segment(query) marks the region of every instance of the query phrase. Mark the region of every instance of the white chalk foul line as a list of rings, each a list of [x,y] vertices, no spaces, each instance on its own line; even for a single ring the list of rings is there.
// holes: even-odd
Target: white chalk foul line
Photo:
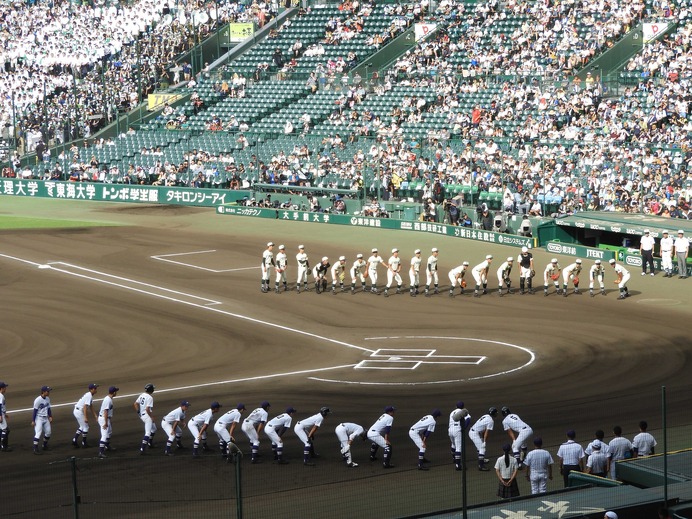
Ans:
[[[214,386],[231,384],[235,383],[256,381],[282,377],[286,377],[339,369],[352,368],[356,364],[348,364],[346,365],[334,366],[322,368],[279,373],[219,381],[189,385],[163,389],[156,389],[156,394],[182,391]],[[141,391],[136,393],[118,395],[114,398],[120,399],[127,398],[134,398],[140,395]],[[51,404],[51,408],[74,406],[76,402],[68,402],[70,403]],[[33,408],[25,408],[23,409],[12,410],[12,414],[20,412],[26,412],[33,411]],[[94,399],[95,403],[104,399]]]
[[[170,254],[156,255],[150,256],[152,259],[178,265],[214,273],[219,273],[240,271],[247,270],[259,269],[259,266],[235,268],[229,269],[213,269],[190,263],[168,259],[168,258],[173,257],[211,253],[216,252],[215,248],[214,250],[208,250],[188,252]]]

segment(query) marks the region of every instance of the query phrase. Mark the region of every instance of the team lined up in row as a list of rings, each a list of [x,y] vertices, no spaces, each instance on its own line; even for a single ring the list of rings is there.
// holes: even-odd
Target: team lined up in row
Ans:
[[[311,271],[316,293],[326,292],[328,285],[327,276],[331,272],[331,293],[346,292],[345,281],[347,268],[351,279],[350,292],[355,295],[357,282],[361,284],[362,291],[379,294],[377,286],[379,265],[386,268],[387,279],[383,294],[387,297],[394,284],[398,295],[403,291],[402,264],[399,249],[393,248],[388,262],[379,253],[374,247],[367,261],[360,252],[349,269],[344,255],[332,266],[328,257],[322,257],[320,262],[311,267],[304,245],[299,245],[297,256],[297,274],[296,289],[298,293],[309,290],[308,276]],[[419,294],[421,269],[425,269],[426,277],[424,291],[426,297],[439,292],[438,260],[439,250],[433,247],[424,267],[420,249],[416,249],[410,261],[409,276],[409,293],[413,298]],[[556,259],[552,259],[543,271],[543,285],[544,295],[548,295],[550,286],[554,285],[557,294],[568,297],[568,285],[573,284],[573,294],[580,294],[579,277],[582,271],[582,260],[578,259],[563,269]],[[265,293],[270,291],[271,270],[275,270],[274,292],[289,291],[287,275],[288,261],[285,245],[278,245],[279,252],[274,256],[274,243],[269,241],[262,257],[261,291]],[[492,255],[487,255],[484,261],[471,268],[467,261],[449,271],[448,276],[450,282],[449,295],[453,297],[458,286],[462,295],[467,285],[466,274],[469,269],[475,283],[473,294],[475,298],[488,293],[488,280],[491,274]],[[534,294],[533,281],[535,274],[533,254],[524,246],[516,260],[520,271],[519,294]],[[508,257],[497,270],[498,292],[500,296],[513,293],[511,275],[515,261],[513,257]],[[604,281],[605,269],[600,260],[596,260],[589,272],[589,293],[594,296],[594,285],[598,281],[601,294],[606,295]],[[620,293],[619,300],[629,296],[627,285],[630,275],[629,271],[612,259],[608,262],[614,268]],[[371,281],[367,289],[367,279]]]

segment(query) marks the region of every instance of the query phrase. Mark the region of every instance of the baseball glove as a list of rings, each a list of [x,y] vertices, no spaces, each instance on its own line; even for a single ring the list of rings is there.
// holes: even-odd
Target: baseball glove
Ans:
[[[531,278],[534,278],[536,276],[536,272],[535,270],[531,270],[530,275]]]
[[[461,283],[461,287],[464,288],[466,288],[467,284],[465,279],[462,279]]]
[[[579,284],[579,278],[575,276],[573,279],[573,282],[575,286]]]
[[[551,277],[552,280],[555,281],[559,280],[559,274],[553,274]]]
[[[364,279],[365,278],[368,278],[369,275],[367,269],[363,274]]]

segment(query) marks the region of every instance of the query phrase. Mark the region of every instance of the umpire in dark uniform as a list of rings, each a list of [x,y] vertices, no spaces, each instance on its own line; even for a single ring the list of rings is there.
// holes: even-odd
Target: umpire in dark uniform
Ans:
[[[575,441],[576,434],[574,430],[568,430],[567,435],[568,441],[562,444],[559,448],[557,455],[560,461],[560,472],[563,477],[565,487],[568,487],[568,477],[571,471],[583,472],[585,454],[583,448],[577,443]]]

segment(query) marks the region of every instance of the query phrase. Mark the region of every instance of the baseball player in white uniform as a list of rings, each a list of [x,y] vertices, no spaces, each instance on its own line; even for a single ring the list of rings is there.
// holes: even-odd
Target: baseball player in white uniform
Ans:
[[[332,411],[327,407],[322,407],[319,412],[307,418],[297,422],[294,428],[294,432],[303,443],[304,444],[303,457],[303,464],[306,466],[315,466],[310,460],[311,457],[318,457],[314,450],[314,443],[313,445],[314,436],[321,425],[325,417]]]
[[[662,237],[660,241],[660,245],[661,265],[664,272],[664,277],[672,278],[673,266],[672,262],[674,241],[672,237],[670,237],[668,231],[665,229],[662,233]]]
[[[401,294],[402,279],[400,274],[401,268],[401,259],[399,256],[399,251],[397,247],[392,250],[392,255],[389,259],[388,263],[387,278],[387,283],[384,292],[384,296],[388,298],[388,291],[394,281],[396,281],[397,285],[396,293]]]
[[[335,432],[341,446],[341,453],[348,467],[358,467],[357,463],[353,462],[351,450],[351,446],[354,439],[359,437],[363,440],[365,440],[365,432],[363,427],[357,424],[349,422],[343,422],[336,426]]]
[[[639,422],[640,432],[632,439],[633,453],[633,457],[647,456],[655,454],[655,447],[657,443],[653,435],[647,432],[648,424],[645,420]]]
[[[219,444],[222,457],[228,457],[229,453],[229,443],[235,443],[235,439],[233,435],[235,428],[239,422],[243,411],[245,410],[245,406],[242,404],[238,404],[235,408],[225,413],[217,419],[214,425],[214,430],[219,439]]]
[[[8,422],[8,418],[6,410],[6,402],[5,395],[8,384],[4,382],[0,382],[0,451],[4,452],[8,452],[12,451],[8,444],[10,431]]]
[[[370,452],[370,461],[374,461],[377,459],[376,454],[379,447],[383,447],[384,453],[383,468],[392,468],[391,462],[391,445],[389,437],[393,423],[393,415],[396,409],[394,406],[387,406],[381,416],[369,429],[367,435],[368,440],[372,441]]]
[[[531,294],[533,294],[532,281],[534,273],[533,256],[525,245],[521,250],[521,252],[517,258],[520,268],[520,294],[525,294],[527,290]]]
[[[269,401],[263,401],[260,406],[252,411],[243,421],[241,428],[250,441],[251,449],[251,463],[258,463],[259,447],[260,443],[259,438],[259,434],[267,422],[268,418],[268,414],[267,410],[270,406]]]
[[[430,297],[430,285],[434,283],[434,293],[438,295],[439,291],[438,260],[439,252],[438,248],[432,248],[431,253],[427,260],[426,267],[426,277],[425,296]]]
[[[89,447],[87,441],[87,435],[89,431],[89,414],[91,414],[96,421],[97,417],[92,405],[93,395],[97,393],[98,385],[93,383],[88,385],[88,390],[75,405],[73,413],[78,423],[78,427],[72,440],[72,445],[76,448],[80,447],[79,440],[81,436],[81,447]]]
[[[543,443],[541,438],[534,438],[535,449],[528,453],[524,461],[527,468],[526,478],[531,482],[531,494],[537,494],[547,492],[547,481],[553,479],[552,468],[554,461],[550,453],[542,448]]]
[[[410,265],[409,273],[410,281],[410,295],[413,297],[417,296],[420,282],[420,267],[422,262],[420,249],[416,249],[414,252],[414,256],[411,258]]]
[[[378,294],[377,285],[377,281],[378,277],[377,268],[380,263],[387,268],[387,266],[382,257],[378,255],[378,250],[373,247],[371,256],[368,258],[367,263],[368,276],[370,277],[371,283],[371,293]]]
[[[114,404],[113,400],[119,390],[119,388],[115,386],[110,386],[108,391],[108,395],[103,399],[97,421],[99,425],[101,434],[99,444],[99,458],[106,458],[105,451],[115,449],[110,446],[110,441],[112,433],[112,421]]]
[[[268,421],[264,430],[272,444],[272,449],[274,453],[274,458],[278,464],[286,464],[289,462],[283,459],[283,442],[282,438],[285,431],[291,427],[292,419],[292,414],[297,413],[296,409],[292,407],[288,407],[285,412]]]
[[[617,299],[624,299],[629,296],[629,292],[626,285],[630,278],[630,272],[621,265],[616,263],[615,259],[610,259],[609,263],[614,269],[616,273],[617,278],[614,282],[619,285],[618,286],[620,293]]]
[[[51,436],[52,429],[51,426],[53,420],[50,399],[51,386],[43,386],[38,397],[34,400],[32,420],[31,426],[34,427],[33,448],[33,453],[40,456],[39,445],[39,441],[43,435],[43,450],[48,450],[48,442]]]
[[[153,394],[155,387],[153,384],[149,383],[144,386],[144,392],[138,396],[133,405],[144,425],[144,434],[140,448],[140,454],[145,454],[147,447],[153,447],[153,438],[157,429],[154,420],[153,408],[154,406]]]
[[[178,448],[182,448],[181,442],[182,434],[182,428],[184,428],[186,424],[186,413],[191,404],[187,400],[182,400],[180,405],[164,416],[161,422],[161,426],[167,435],[166,447],[164,453],[169,456],[173,456],[172,447],[174,442],[177,444]]]
[[[263,252],[261,264],[261,270],[262,274],[261,279],[261,291],[266,294],[269,290],[269,286],[271,271],[274,265],[274,260],[273,249],[274,245],[273,242],[269,242],[265,251]]]
[[[275,270],[276,274],[275,279],[275,292],[280,294],[280,284],[283,284],[284,292],[288,291],[286,273],[288,259],[286,254],[284,245],[279,245],[279,251],[276,256],[276,265]]]
[[[308,284],[308,273],[310,270],[309,260],[308,256],[305,251],[305,246],[301,244],[298,247],[299,251],[296,255],[297,265],[298,263],[297,274],[298,272],[297,279],[296,288],[298,293],[300,293],[302,284],[305,291],[309,291]]]
[[[209,450],[207,443],[207,430],[210,424],[214,414],[218,413],[222,405],[217,401],[211,401],[210,408],[196,415],[190,420],[188,422],[188,428],[193,438],[193,457],[198,457],[199,455],[200,441],[205,452]]]
[[[431,414],[425,416],[411,426],[409,432],[409,436],[418,448],[418,462],[417,466],[418,470],[429,470],[424,464],[430,462],[425,457],[427,439],[432,432],[434,432],[436,424],[436,419],[441,415],[441,411],[438,409],[434,409]]]
[[[503,407],[501,411],[504,418],[502,423],[504,428],[512,440],[512,446],[513,454],[521,468],[522,464],[522,454],[526,454],[527,448],[526,441],[533,433],[532,428],[527,424],[517,415],[512,413],[508,407]]]
[[[336,295],[336,286],[338,282],[341,292],[345,292],[344,283],[346,265],[345,264],[346,260],[346,256],[340,256],[339,261],[334,264],[331,269],[332,285],[332,294]]]
[[[678,235],[674,242],[674,251],[677,258],[678,273],[680,279],[685,279],[687,276],[687,256],[688,258],[690,244],[688,239],[684,235],[684,230],[678,230]]]
[[[563,280],[563,296],[566,297],[568,296],[568,283],[572,281],[574,288],[573,293],[578,295],[581,294],[579,287],[579,276],[582,270],[582,259],[576,259],[576,261],[564,268],[562,272]]]
[[[486,457],[486,449],[488,436],[494,427],[494,418],[497,414],[498,410],[494,407],[490,407],[486,415],[481,416],[469,430],[469,437],[474,444],[478,452],[478,467],[480,471],[486,471],[490,470],[484,465],[490,461]]]
[[[462,440],[464,431],[469,425],[472,417],[468,414],[461,420],[455,420],[454,417],[459,409],[464,409],[464,401],[458,401],[455,408],[450,412],[448,426],[448,435],[450,439],[451,450],[454,464],[456,470],[462,470],[461,458]]]
[[[633,452],[633,445],[628,439],[622,436],[622,428],[616,425],[613,429],[614,437],[608,445],[611,459],[610,472],[610,477],[613,479],[617,479],[617,461],[625,459],[631,456]]]
[[[559,284],[559,277],[561,270],[561,268],[556,258],[553,258],[549,264],[545,268],[543,276],[544,280],[544,296],[548,296],[548,289],[551,282],[554,284],[557,294],[560,295],[561,291]]]
[[[461,265],[456,267],[449,271],[448,275],[450,282],[449,296],[454,298],[454,291],[457,286],[461,287],[460,288],[460,294],[463,295],[466,286],[465,275],[469,266],[469,262],[465,261]]]
[[[606,294],[604,280],[605,269],[600,260],[595,260],[594,265],[591,267],[589,277],[589,293],[591,297],[594,297],[594,292],[593,290],[595,281],[598,280],[600,287],[601,295],[605,296]]]
[[[491,255],[487,255],[485,260],[479,264],[475,266],[472,270],[472,275],[475,281],[474,297],[480,297],[480,293],[479,291],[482,284],[483,289],[483,294],[487,294],[487,282],[490,266],[492,262],[493,256]]]
[[[364,274],[367,264],[363,258],[363,254],[358,253],[354,262],[350,270],[351,282],[351,295],[355,294],[355,289],[356,281],[360,281],[363,292],[367,291],[366,290],[366,283]]]
[[[506,285],[507,289],[507,294],[512,294],[511,285],[511,279],[510,277],[513,265],[513,257],[508,257],[505,262],[501,264],[497,271],[498,285],[498,293],[502,298],[503,294],[503,285]]]

